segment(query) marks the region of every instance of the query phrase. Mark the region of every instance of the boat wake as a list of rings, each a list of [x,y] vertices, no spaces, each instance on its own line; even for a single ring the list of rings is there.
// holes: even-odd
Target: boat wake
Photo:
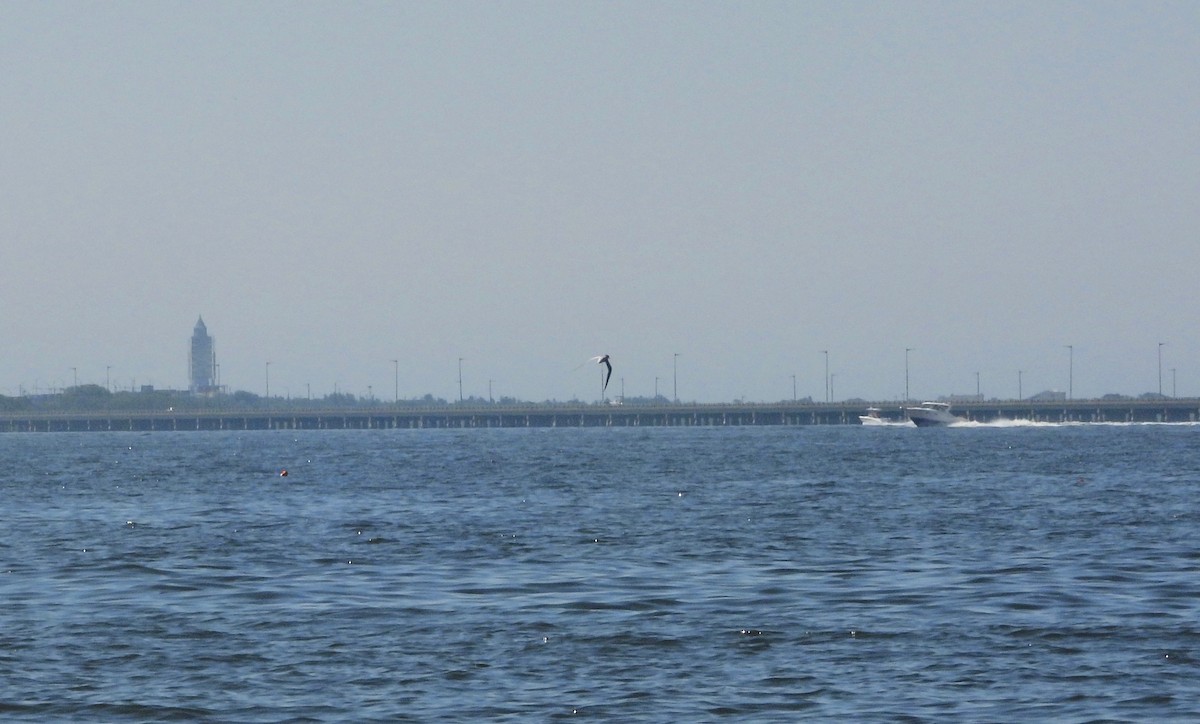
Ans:
[[[994,420],[984,421],[964,420],[953,424],[952,427],[993,428],[1050,427],[1059,427],[1064,425],[1065,423],[1039,421],[1024,419],[1017,419],[999,418]]]
[[[1064,422],[1042,421],[1023,419],[998,418],[993,420],[985,421],[966,420],[948,425],[950,427],[965,428],[1033,428],[1078,427],[1128,427],[1151,426],[1195,426],[1200,425],[1200,421],[1168,422],[1123,422],[1107,421],[1103,422],[1081,421],[1068,421]]]

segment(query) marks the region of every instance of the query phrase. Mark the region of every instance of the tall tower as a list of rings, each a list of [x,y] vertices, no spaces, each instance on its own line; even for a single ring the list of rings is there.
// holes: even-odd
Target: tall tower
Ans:
[[[191,340],[189,359],[189,390],[193,393],[201,394],[215,392],[217,388],[215,369],[216,364],[213,338],[208,335],[206,325],[200,316],[194,328]]]

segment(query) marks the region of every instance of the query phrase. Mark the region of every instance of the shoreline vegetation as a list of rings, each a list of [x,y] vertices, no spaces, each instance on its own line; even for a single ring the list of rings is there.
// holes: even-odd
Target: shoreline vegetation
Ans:
[[[185,390],[158,389],[147,386],[140,389],[111,391],[100,385],[86,384],[46,393],[15,396],[0,395],[0,413],[183,412],[326,410],[369,411],[448,409],[599,407],[622,406],[660,407],[679,406],[703,407],[726,406],[752,406],[856,409],[881,406],[896,408],[919,403],[918,399],[873,401],[857,398],[815,403],[811,397],[765,401],[734,400],[726,402],[704,403],[673,401],[661,394],[656,397],[608,397],[603,400],[554,400],[534,401],[505,397],[491,399],[472,396],[453,401],[427,394],[420,397],[385,399],[339,392],[318,397],[264,396],[247,391],[196,393]],[[985,399],[981,396],[957,396],[936,398],[962,408],[1003,405],[1070,407],[1135,403],[1139,406],[1158,403],[1187,403],[1193,398],[1175,398],[1148,392],[1137,397],[1111,394],[1099,398],[1066,400],[1062,393],[1046,392],[1019,400],[1000,398]]]
[[[427,395],[420,398],[384,400],[341,393],[318,398],[266,397],[247,392],[195,394],[190,392],[152,389],[113,392],[90,384],[42,395],[0,398],[0,432],[124,430],[327,429],[458,427],[512,427],[858,425],[870,407],[885,421],[902,422],[908,418],[907,409],[922,401],[871,401],[855,399],[819,403],[808,398],[768,402],[701,403],[669,400],[665,397],[531,402],[507,398],[493,400],[470,397],[453,402]],[[955,416],[967,424],[1046,423],[1200,423],[1200,398],[1178,399],[1157,395],[1128,396],[1110,395],[1100,399],[1066,399],[1062,392],[1020,400],[985,400],[980,397],[948,398]]]

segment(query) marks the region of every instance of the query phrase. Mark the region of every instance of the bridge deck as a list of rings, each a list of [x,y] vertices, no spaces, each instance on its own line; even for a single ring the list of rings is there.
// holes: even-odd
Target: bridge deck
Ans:
[[[720,404],[652,406],[558,405],[404,408],[381,406],[346,410],[312,409],[163,411],[107,411],[0,414],[0,432],[231,430],[299,429],[382,429],[546,427],[812,425],[858,424],[868,404],[834,404]],[[1056,422],[1195,422],[1200,420],[1200,399],[1173,400],[1084,400],[1048,402],[1010,401],[958,403],[952,411],[965,419],[985,422],[1001,418]],[[903,420],[903,405],[894,403],[868,403],[888,419]]]

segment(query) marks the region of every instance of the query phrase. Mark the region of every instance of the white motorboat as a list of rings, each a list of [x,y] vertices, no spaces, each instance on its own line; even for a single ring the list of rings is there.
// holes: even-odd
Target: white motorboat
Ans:
[[[884,425],[887,421],[880,417],[880,408],[868,407],[865,415],[860,415],[859,418],[862,425]]]
[[[951,425],[956,423],[965,422],[965,420],[954,415],[950,411],[950,404],[942,402],[932,402],[926,401],[917,406],[906,408],[905,412],[908,418],[918,427]]]
[[[874,407],[868,407],[865,415],[860,415],[859,418],[862,425],[867,426],[902,426],[911,427],[912,423],[908,419],[898,420],[892,420],[881,416],[881,409]]]

